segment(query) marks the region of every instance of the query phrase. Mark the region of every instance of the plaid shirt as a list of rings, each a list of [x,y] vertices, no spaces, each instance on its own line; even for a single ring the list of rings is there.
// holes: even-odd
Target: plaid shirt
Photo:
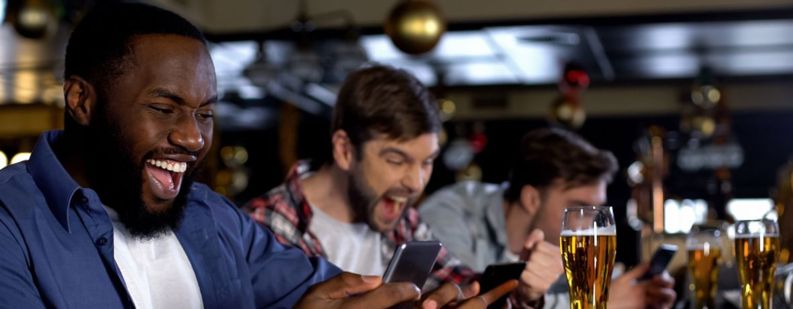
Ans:
[[[308,256],[319,256],[326,257],[325,252],[319,240],[309,229],[313,214],[310,206],[304,195],[300,182],[301,177],[309,172],[307,162],[299,162],[291,170],[284,184],[273,189],[264,195],[251,200],[243,207],[251,216],[254,220],[270,228],[279,242],[301,248]],[[385,238],[381,247],[384,266],[392,257],[397,245],[414,240],[435,240],[427,224],[421,222],[418,212],[412,208],[408,208],[398,223],[395,229],[384,234]],[[435,287],[444,282],[466,283],[475,277],[475,273],[443,248],[440,253],[426,287]]]

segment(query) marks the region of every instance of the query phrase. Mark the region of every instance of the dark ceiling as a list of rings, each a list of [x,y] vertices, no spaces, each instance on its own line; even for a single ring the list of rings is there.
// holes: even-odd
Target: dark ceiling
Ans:
[[[679,16],[625,17],[610,23],[608,19],[584,20],[566,19],[557,24],[550,20],[543,24],[456,27],[452,25],[434,51],[422,57],[407,56],[397,50],[383,34],[364,34],[359,42],[369,60],[406,68],[427,84],[437,85],[440,78],[445,86],[460,87],[491,85],[548,85],[556,83],[566,62],[575,61],[583,65],[597,82],[646,81],[695,78],[702,67],[710,67],[717,76],[727,78],[793,76],[793,18],[780,18],[782,14],[769,12],[765,14],[731,14],[720,20],[718,14],[712,14],[704,21]],[[0,102],[10,103],[47,102],[58,99],[59,79],[64,42],[68,27],[49,39],[33,40],[19,38],[7,23],[0,30]],[[257,57],[258,43],[243,38],[262,38],[254,35],[240,36],[213,36],[212,54],[216,63],[220,91],[234,91],[246,99],[256,99],[275,92],[259,83],[252,83],[243,72]],[[314,101],[332,104],[334,90],[340,78],[328,78],[330,68],[346,58],[344,44],[338,39],[318,38],[313,44],[319,72],[324,72],[321,79],[293,87],[294,81],[280,88],[300,93],[310,91]],[[304,70],[312,62],[299,58],[293,43],[282,35],[273,35],[274,39],[266,41],[266,60],[272,79],[281,79],[298,63]]]

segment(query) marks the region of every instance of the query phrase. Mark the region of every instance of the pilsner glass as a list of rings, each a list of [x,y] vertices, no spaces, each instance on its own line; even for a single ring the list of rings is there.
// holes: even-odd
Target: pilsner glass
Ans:
[[[560,239],[560,248],[564,264],[569,290],[571,309],[600,308],[606,308],[608,297],[608,290],[616,254],[616,226],[611,206],[577,206],[565,208],[562,223],[562,231]]]
[[[774,278],[779,251],[779,230],[776,222],[769,220],[750,220],[735,222],[735,253],[741,289],[742,305],[743,309],[771,308]]]
[[[719,263],[722,253],[721,229],[717,226],[701,225],[694,225],[688,236],[687,242],[688,260],[688,268],[691,281],[689,288],[692,295],[693,308],[698,309],[708,308],[709,309],[716,309],[715,302],[718,285],[717,284],[719,273]]]

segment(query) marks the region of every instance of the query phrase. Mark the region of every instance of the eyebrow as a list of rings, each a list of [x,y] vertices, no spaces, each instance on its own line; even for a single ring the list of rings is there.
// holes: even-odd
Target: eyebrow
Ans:
[[[442,150],[438,149],[437,150],[433,152],[430,156],[427,157],[427,159],[433,159],[433,160],[437,158],[438,157],[439,157],[441,151]]]
[[[148,92],[149,96],[165,98],[175,102],[180,105],[187,105],[185,99],[173,92],[167,89],[163,88],[154,88]],[[205,101],[200,104],[199,107],[203,107],[203,106],[215,103],[218,101],[217,95],[214,95]]]
[[[383,156],[387,154],[392,153],[399,155],[408,160],[413,161],[413,158],[403,151],[399,149],[392,147],[385,147],[379,152],[379,156]],[[438,157],[440,153],[440,149],[437,149],[425,159],[423,160],[434,159]]]
[[[599,206],[606,203],[605,202],[599,203],[599,205],[592,205],[592,203],[580,200],[573,200],[569,203],[572,205],[577,206]]]

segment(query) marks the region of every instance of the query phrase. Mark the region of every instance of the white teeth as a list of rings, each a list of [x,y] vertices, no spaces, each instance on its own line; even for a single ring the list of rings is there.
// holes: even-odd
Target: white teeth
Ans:
[[[149,164],[157,167],[163,169],[173,172],[180,173],[184,173],[187,168],[187,162],[182,162],[166,160],[158,160],[150,159],[146,161]]]
[[[389,196],[390,199],[397,203],[404,203],[408,200],[407,199],[406,197],[394,196]]]

